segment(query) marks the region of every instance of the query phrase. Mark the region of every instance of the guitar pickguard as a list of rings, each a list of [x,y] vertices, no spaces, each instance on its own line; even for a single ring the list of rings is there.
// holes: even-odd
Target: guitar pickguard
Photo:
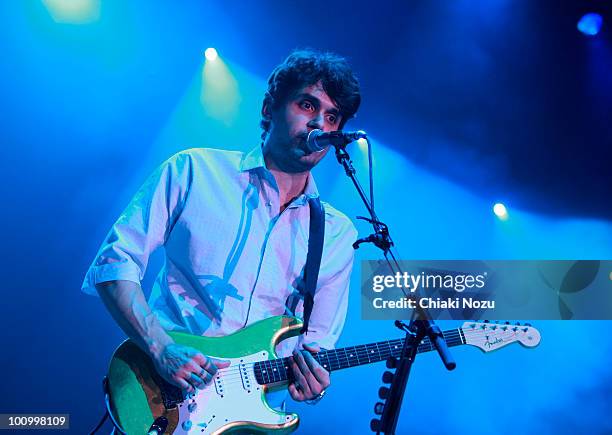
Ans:
[[[267,352],[264,351],[238,358],[225,358],[231,361],[230,366],[224,369],[220,369],[214,379],[214,385],[210,384],[203,390],[199,390],[188,395],[186,399],[179,405],[179,423],[173,434],[215,434],[228,431],[238,431],[243,430],[252,433],[283,429],[297,424],[297,416],[276,411],[269,407],[265,401],[264,387],[258,384],[255,378],[253,363],[269,358]]]

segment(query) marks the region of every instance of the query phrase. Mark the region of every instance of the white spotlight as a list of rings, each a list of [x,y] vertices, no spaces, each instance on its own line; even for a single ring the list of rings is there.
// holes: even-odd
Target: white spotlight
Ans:
[[[218,56],[218,54],[215,48],[214,48],[211,47],[206,49],[204,54],[205,54],[206,59],[210,61],[214,61]]]
[[[501,220],[507,220],[508,218],[508,213],[507,209],[505,205],[501,203],[496,203],[493,207],[493,211],[496,216]]]

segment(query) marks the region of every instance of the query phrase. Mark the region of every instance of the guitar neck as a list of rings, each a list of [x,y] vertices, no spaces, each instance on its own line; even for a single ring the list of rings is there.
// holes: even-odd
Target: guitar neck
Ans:
[[[329,350],[324,350],[313,355],[319,364],[329,372],[351,367],[379,362],[392,357],[400,357],[406,339],[396,339],[368,344]],[[290,366],[290,357],[257,362],[254,367],[256,378],[259,384],[266,384],[282,382],[289,382],[293,380],[293,375]],[[442,332],[449,347],[464,344],[465,338],[460,328]],[[417,348],[417,353],[428,352],[434,350],[433,344],[426,336]]]

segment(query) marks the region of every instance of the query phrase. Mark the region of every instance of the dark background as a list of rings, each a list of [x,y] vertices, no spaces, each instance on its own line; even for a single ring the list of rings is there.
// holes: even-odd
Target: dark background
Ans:
[[[176,151],[196,145],[245,150],[259,144],[258,114],[268,73],[296,46],[332,50],[348,57],[362,83],[363,107],[346,129],[366,129],[373,139],[379,213],[390,225],[403,258],[612,259],[611,150],[612,61],[610,1],[530,1],[526,0],[302,3],[281,1],[245,2],[77,1],[77,13],[62,0],[0,2],[0,106],[3,156],[0,160],[2,211],[2,332],[0,412],[70,412],[74,433],[87,433],[102,413],[100,383],[112,351],[124,337],[97,299],[79,293],[82,279],[109,227],[149,172]],[[518,346],[485,355],[474,349],[457,349],[458,371],[446,374],[434,355],[422,356],[413,374],[400,425],[403,433],[510,433],[609,433],[612,429],[606,412],[610,409],[610,322],[534,322],[544,337],[539,348],[529,351]],[[316,408],[296,406],[304,419],[299,433],[367,433],[382,366],[334,374],[332,394]],[[340,345],[358,344],[398,335],[388,323],[360,321],[359,260],[379,258],[379,253],[366,247],[358,252],[347,324]],[[203,50],[215,46],[235,81],[220,101],[236,104],[221,114],[201,103],[201,89],[216,85],[203,79]],[[316,173],[322,195],[353,218],[365,213],[335,162],[328,159]],[[576,25],[583,13],[595,11],[604,16],[602,32],[594,38],[578,32]],[[510,219],[501,223],[490,211],[497,200],[509,207]],[[364,157],[355,147],[354,157],[359,173],[365,177]],[[144,283],[146,289],[159,263],[159,253]],[[428,403],[441,400],[442,416]],[[369,228],[357,225],[362,237]]]

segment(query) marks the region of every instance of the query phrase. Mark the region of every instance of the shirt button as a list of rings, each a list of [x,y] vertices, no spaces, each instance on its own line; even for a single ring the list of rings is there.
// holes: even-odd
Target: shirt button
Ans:
[[[268,201],[268,203],[267,201],[265,205],[269,207],[273,204],[272,203]]]

